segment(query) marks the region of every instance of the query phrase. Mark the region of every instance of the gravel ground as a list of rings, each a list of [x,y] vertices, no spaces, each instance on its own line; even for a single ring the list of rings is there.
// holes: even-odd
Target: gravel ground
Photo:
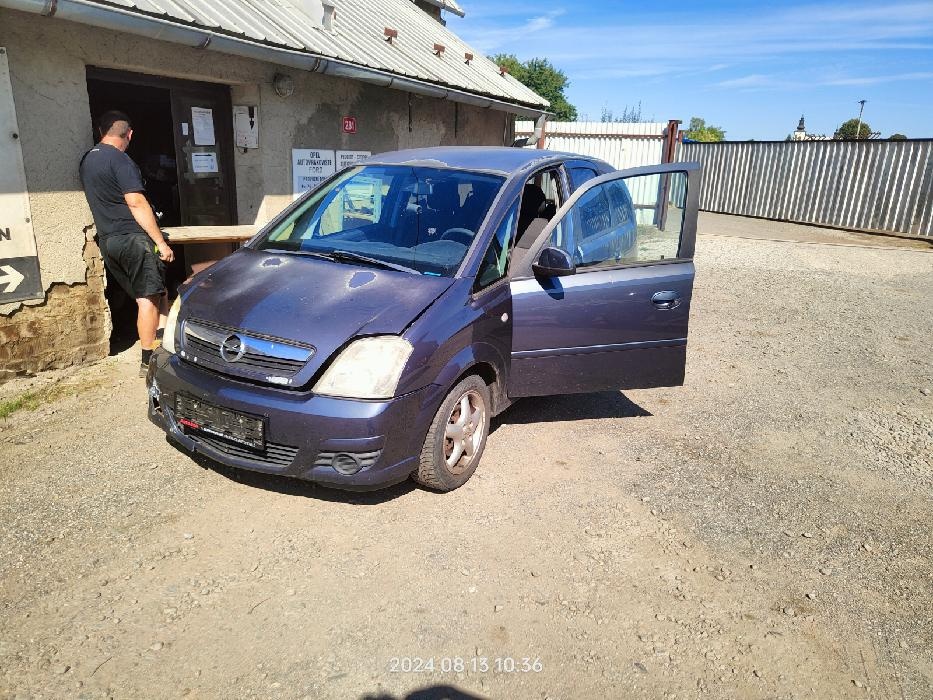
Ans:
[[[682,388],[522,400],[496,421],[480,470],[464,488],[442,496],[407,484],[379,494],[354,495],[212,466],[176,452],[144,418],[145,391],[136,371],[136,351],[66,374],[51,402],[0,421],[0,696],[31,698],[177,697],[366,698],[428,697],[933,698],[933,469],[932,254],[920,250],[792,243],[705,236],[699,239],[687,382]]]

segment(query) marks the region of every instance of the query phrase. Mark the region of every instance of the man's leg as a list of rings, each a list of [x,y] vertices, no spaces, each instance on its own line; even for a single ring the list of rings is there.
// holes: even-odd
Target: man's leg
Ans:
[[[158,345],[156,338],[160,315],[160,295],[147,296],[136,299],[138,307],[137,327],[142,349],[141,357],[140,376],[145,377],[152,352]]]

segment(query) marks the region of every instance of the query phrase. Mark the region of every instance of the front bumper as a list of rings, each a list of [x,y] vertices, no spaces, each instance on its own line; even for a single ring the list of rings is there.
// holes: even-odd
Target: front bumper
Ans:
[[[227,466],[298,478],[333,487],[362,490],[382,488],[404,480],[416,469],[427,430],[443,397],[441,388],[431,385],[415,392],[386,401],[371,401],[342,399],[250,384],[193,366],[174,355],[160,349],[153,353],[147,378],[149,398],[148,416],[151,421],[164,430],[173,441],[188,452],[200,454]],[[183,392],[207,402],[233,410],[267,417],[266,449],[260,452],[211,436],[185,430],[176,422],[173,411],[176,392]],[[362,467],[354,474],[339,473],[332,465],[333,456],[339,454],[343,463],[354,460]]]

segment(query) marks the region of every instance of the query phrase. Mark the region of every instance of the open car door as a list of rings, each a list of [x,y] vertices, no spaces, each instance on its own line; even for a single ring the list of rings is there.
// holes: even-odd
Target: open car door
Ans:
[[[700,168],[698,163],[675,163],[616,171],[587,181],[571,196],[533,242],[519,240],[510,271],[513,312],[513,333],[508,395],[514,397],[681,385],[684,381],[688,324],[693,283]]]

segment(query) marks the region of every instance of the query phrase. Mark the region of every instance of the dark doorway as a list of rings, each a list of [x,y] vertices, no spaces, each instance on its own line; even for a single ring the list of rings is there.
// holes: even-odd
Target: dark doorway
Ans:
[[[96,125],[99,117],[108,110],[121,110],[130,117],[133,127],[133,137],[127,152],[140,168],[146,187],[146,194],[162,228],[178,226],[229,225],[235,223],[235,186],[233,178],[233,144],[229,87],[88,67],[87,83],[92,123]],[[108,276],[107,297],[112,316],[111,354],[119,352],[136,343],[136,303]],[[175,259],[166,272],[170,298],[174,298],[177,288],[190,274],[192,264],[207,256],[222,257],[226,252],[173,245]],[[211,143],[204,143],[204,114],[213,134]],[[195,117],[200,117],[200,142],[195,141]],[[95,127],[90,144],[100,139]]]

